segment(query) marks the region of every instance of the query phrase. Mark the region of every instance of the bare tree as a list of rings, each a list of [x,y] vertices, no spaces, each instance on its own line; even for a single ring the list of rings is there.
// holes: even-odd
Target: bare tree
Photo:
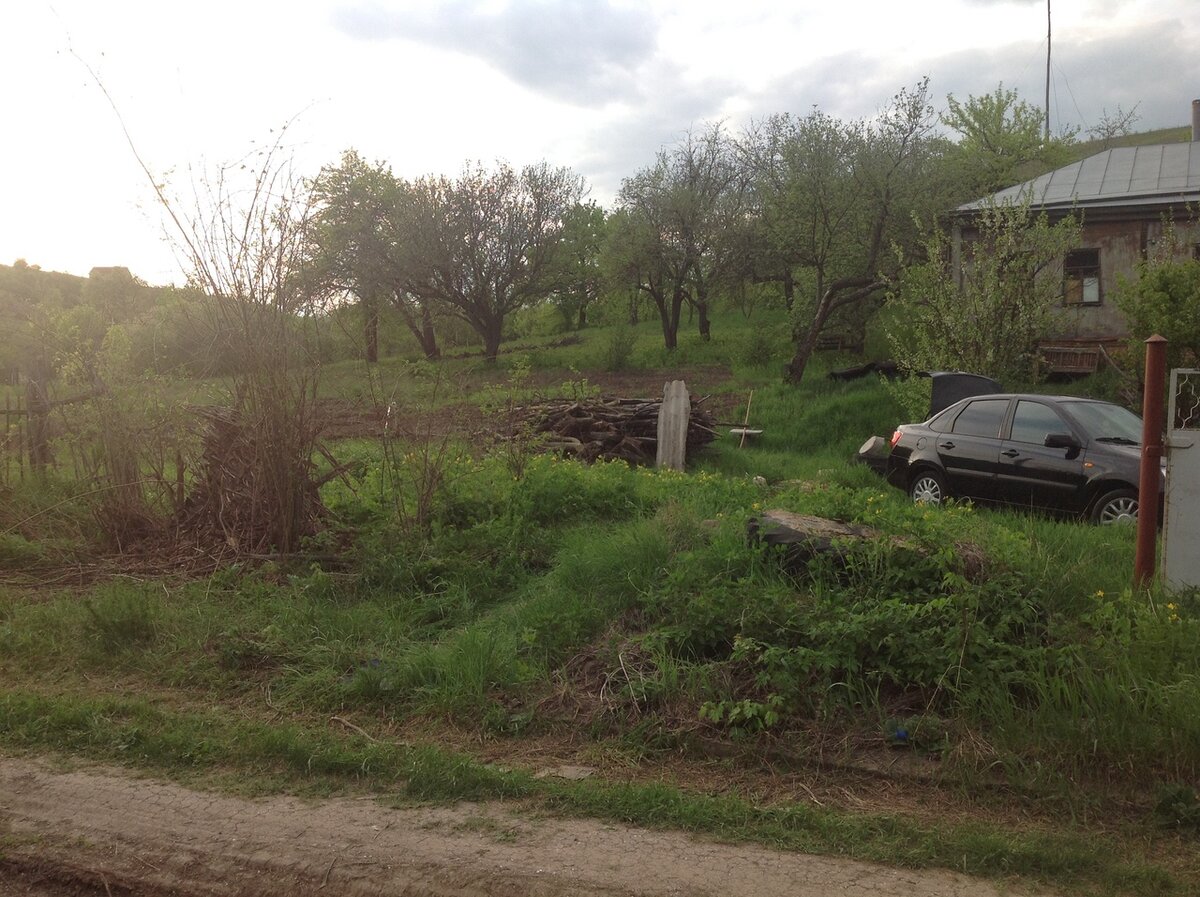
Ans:
[[[1132,126],[1141,119],[1137,111],[1140,103],[1136,103],[1129,111],[1124,111],[1119,104],[1112,114],[1105,108],[1098,123],[1087,130],[1087,134],[1094,140],[1101,141],[1105,148],[1109,147],[1114,139],[1128,135],[1132,132]]]
[[[787,296],[800,276],[812,288],[810,300],[796,307],[793,335],[795,351],[785,373],[788,380],[799,383],[827,320],[835,313],[882,293],[899,261],[889,248],[899,245],[901,259],[917,242],[913,216],[925,217],[940,207],[941,199],[931,176],[940,149],[931,136],[933,117],[926,79],[911,90],[902,89],[872,122],[844,122],[817,110],[800,119],[780,115],[753,128],[741,146],[755,173],[755,208],[761,244],[759,277],[783,280]]]
[[[567,168],[555,168],[543,163],[516,170],[502,162],[491,172],[479,166],[466,168],[457,179],[427,177],[405,186],[406,199],[397,238],[412,294],[438,305],[467,322],[483,340],[486,358],[493,362],[498,354],[505,318],[515,310],[546,297],[555,287],[564,221],[583,195],[583,181]]]
[[[229,165],[193,184],[193,203],[189,212],[159,191],[194,287],[204,292],[214,338],[228,342],[238,362],[230,376],[230,409],[212,414],[202,467],[183,511],[185,524],[237,550],[294,552],[317,527],[321,508],[312,459],[318,430],[313,413],[316,368],[305,336],[314,299],[303,271],[313,206],[307,183],[293,172],[281,143],[285,128],[274,144],[259,153],[253,165]]]
[[[607,249],[608,266],[621,282],[633,284],[650,298],[659,312],[666,348],[673,349],[677,344],[680,313],[686,302],[697,310],[701,338],[710,338],[709,309],[713,289],[741,277],[745,267],[747,182],[746,172],[720,125],[713,125],[699,133],[690,133],[676,146],[660,151],[654,164],[624,182]]]

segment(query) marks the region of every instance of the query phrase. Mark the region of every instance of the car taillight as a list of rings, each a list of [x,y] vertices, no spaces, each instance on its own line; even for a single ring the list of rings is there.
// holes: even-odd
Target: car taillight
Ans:
[[[893,433],[890,440],[890,448],[894,448],[900,440],[902,436],[902,432],[900,429],[896,429]]]

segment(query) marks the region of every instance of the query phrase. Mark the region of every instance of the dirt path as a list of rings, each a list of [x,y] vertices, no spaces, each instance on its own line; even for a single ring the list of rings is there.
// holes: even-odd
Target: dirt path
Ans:
[[[916,872],[845,860],[780,852],[754,846],[721,844],[682,834],[540,815],[512,803],[462,804],[451,807],[388,809],[367,798],[309,802],[286,797],[252,800],[192,791],[181,786],[140,779],[106,768],[61,773],[33,760],[0,759],[0,896],[57,897],[92,895],[225,895],[243,897],[295,895],[404,895],[410,897],[521,897],[661,895],[741,897],[860,895],[874,897],[988,897],[1015,892],[949,872]]]

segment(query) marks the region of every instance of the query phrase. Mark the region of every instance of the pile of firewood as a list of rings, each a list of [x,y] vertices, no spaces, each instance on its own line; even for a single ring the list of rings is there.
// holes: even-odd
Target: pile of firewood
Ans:
[[[523,435],[539,437],[536,445],[543,450],[569,454],[587,462],[620,459],[633,464],[654,463],[657,449],[657,427],[661,399],[631,399],[607,397],[588,399],[549,399],[514,408],[510,439]],[[707,397],[692,399],[687,435],[688,455],[705,446],[716,437],[716,419],[701,405]]]
[[[208,408],[200,412],[205,422],[199,470],[175,521],[178,534],[195,543],[238,553],[296,550],[300,539],[318,531],[326,512],[317,490],[326,477],[318,479],[309,456],[280,448],[285,435],[226,408]],[[311,425],[305,422],[297,441],[312,443]]]

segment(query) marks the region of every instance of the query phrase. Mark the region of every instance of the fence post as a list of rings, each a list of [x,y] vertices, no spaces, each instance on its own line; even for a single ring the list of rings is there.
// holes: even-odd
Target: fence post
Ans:
[[[1143,426],[1139,484],[1138,513],[1134,569],[1134,588],[1147,587],[1151,583],[1155,566],[1161,461],[1163,455],[1162,434],[1164,410],[1163,401],[1165,378],[1165,353],[1168,340],[1156,333],[1145,341],[1146,347],[1143,404]]]
[[[677,380],[665,383],[663,397],[658,417],[656,467],[661,468],[665,467],[679,471],[684,471],[686,464],[686,447],[691,406],[689,394],[684,381]]]
[[[26,381],[27,397],[27,435],[29,446],[30,468],[40,475],[52,461],[49,444],[49,427],[48,423],[50,404],[43,382],[28,376]]]

